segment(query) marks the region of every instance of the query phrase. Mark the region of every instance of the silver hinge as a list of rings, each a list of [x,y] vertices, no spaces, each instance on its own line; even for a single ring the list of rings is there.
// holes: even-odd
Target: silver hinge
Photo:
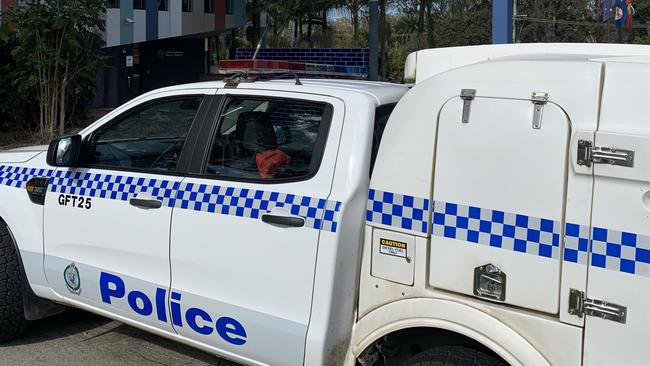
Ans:
[[[627,307],[612,303],[600,300],[586,298],[584,292],[574,289],[570,289],[568,314],[577,316],[581,318],[586,315],[590,316],[599,317],[603,319],[615,321],[624,324],[626,323]]]
[[[471,108],[471,104],[475,97],[476,93],[476,89],[462,89],[460,97],[463,101],[462,119],[461,120],[462,123],[469,123],[469,120]]]
[[[549,97],[549,93],[537,92],[533,92],[531,98],[534,108],[532,123],[532,127],[535,129],[541,129],[541,126],[544,106],[547,104]]]
[[[635,151],[606,147],[594,147],[591,141],[583,140],[578,140],[578,165],[590,167],[593,164],[607,164],[626,167],[634,167]]]

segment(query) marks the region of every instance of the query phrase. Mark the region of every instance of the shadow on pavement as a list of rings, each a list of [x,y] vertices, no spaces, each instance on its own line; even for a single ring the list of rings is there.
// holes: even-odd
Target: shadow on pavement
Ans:
[[[89,331],[102,326],[112,321],[105,318],[94,314],[71,308],[68,308],[62,313],[52,317],[36,321],[30,322],[27,332],[19,339],[6,344],[0,344],[0,348],[12,346],[26,345],[43,342],[64,337],[71,336]]]
[[[86,364],[91,361],[94,366],[111,365],[189,365],[238,366],[236,364],[200,350],[179,343],[97,315],[68,307],[62,314],[30,323],[30,327],[22,338],[5,344],[0,344],[0,353],[8,357],[7,361],[18,359],[20,365],[46,365],[82,362]],[[0,357],[0,365],[9,364]]]

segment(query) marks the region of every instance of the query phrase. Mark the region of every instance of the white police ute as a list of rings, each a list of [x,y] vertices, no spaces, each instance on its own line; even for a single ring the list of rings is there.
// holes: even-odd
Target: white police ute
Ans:
[[[650,98],[650,46],[541,44],[467,47],[418,51],[407,58],[406,76],[416,81],[412,88],[384,83],[337,80],[292,80],[207,82],[156,90],[126,103],[74,136],[59,137],[47,147],[15,149],[0,154],[0,342],[18,338],[31,321],[53,315],[72,305],[243,364],[258,365],[647,365],[650,334]]]

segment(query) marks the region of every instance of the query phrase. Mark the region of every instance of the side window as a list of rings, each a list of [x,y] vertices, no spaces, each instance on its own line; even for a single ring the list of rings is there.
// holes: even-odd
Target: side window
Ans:
[[[222,112],[206,169],[206,174],[227,178],[253,180],[276,181],[305,179],[316,173],[320,164],[331,120],[332,107],[327,104],[275,98],[243,97],[229,97]]]
[[[386,104],[388,105],[383,105],[376,108],[375,117],[373,137],[373,144],[372,149],[370,171],[370,175],[372,175],[380,144],[383,134],[389,118],[396,104]]]
[[[121,168],[146,169],[170,171],[175,169],[186,138],[203,98],[202,96],[190,96],[161,100],[148,103],[133,110],[111,122],[93,135],[87,161],[90,166]]]

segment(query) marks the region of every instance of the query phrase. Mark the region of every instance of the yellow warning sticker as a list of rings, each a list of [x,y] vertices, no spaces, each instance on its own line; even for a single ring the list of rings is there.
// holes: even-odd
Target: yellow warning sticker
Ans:
[[[407,243],[390,239],[380,238],[380,253],[382,254],[400,257],[405,258],[407,257]]]

